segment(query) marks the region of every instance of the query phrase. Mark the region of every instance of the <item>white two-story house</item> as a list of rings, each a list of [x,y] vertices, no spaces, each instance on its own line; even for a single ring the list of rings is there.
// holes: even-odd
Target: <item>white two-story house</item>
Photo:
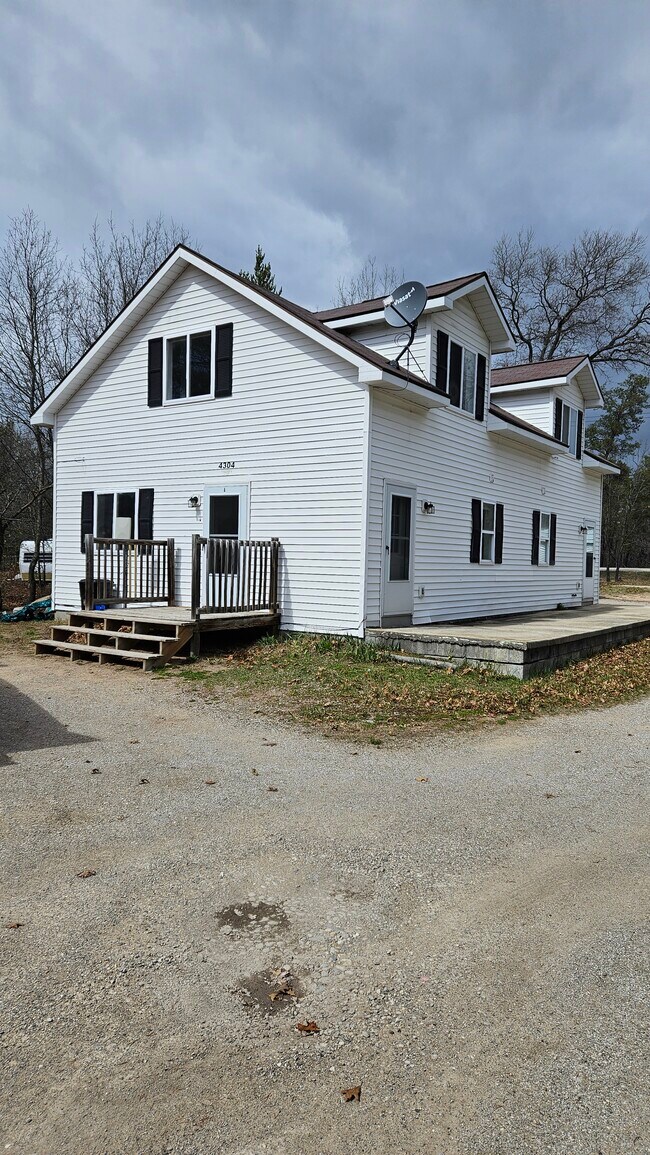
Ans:
[[[394,365],[399,349],[378,300],[316,314],[260,289],[184,246],[179,246],[37,411],[32,420],[55,431],[53,605],[62,612],[113,601],[123,605],[160,596],[193,612],[252,607],[265,563],[260,552],[236,553],[239,542],[277,542],[277,597],[283,629],[362,635],[368,626],[428,623],[577,605],[597,600],[602,476],[616,469],[584,449],[585,411],[603,400],[588,357],[492,370],[493,356],[513,349],[512,335],[485,273],[430,286],[409,357]]]

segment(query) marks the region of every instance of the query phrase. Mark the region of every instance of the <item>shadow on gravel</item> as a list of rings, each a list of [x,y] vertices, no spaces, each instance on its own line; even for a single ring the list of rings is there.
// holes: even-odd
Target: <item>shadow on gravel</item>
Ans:
[[[12,685],[0,678],[0,767],[12,761],[9,755],[20,751],[35,750],[86,743],[95,740],[90,737],[72,732],[28,696],[19,691]]]

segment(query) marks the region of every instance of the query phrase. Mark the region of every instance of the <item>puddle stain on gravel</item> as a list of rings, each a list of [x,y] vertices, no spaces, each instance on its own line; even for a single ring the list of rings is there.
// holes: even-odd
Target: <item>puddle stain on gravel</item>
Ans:
[[[271,995],[285,984],[279,981],[277,971],[267,970],[252,975],[242,979],[234,990],[240,995],[245,1008],[250,1011],[260,1011],[266,1015],[271,1015],[294,1010],[299,1000],[304,997],[305,991],[299,979],[292,975],[286,980],[286,985],[294,994],[272,1000]]]
[[[272,904],[261,901],[259,902],[245,902],[231,905],[221,909],[216,915],[218,926],[223,930],[255,935],[278,933],[289,928],[289,919],[280,903]]]

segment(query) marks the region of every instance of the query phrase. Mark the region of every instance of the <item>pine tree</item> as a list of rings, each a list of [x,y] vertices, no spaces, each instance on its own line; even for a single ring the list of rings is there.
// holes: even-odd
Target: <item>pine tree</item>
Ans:
[[[272,272],[270,262],[266,261],[266,255],[259,244],[256,249],[254,272],[249,272],[245,270],[241,270],[239,275],[252,284],[277,295],[282,295],[282,288],[277,288],[275,278]]]

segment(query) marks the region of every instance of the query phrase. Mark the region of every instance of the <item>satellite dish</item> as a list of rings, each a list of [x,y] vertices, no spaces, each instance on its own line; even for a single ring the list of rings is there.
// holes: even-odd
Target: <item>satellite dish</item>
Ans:
[[[425,287],[422,283],[415,281],[410,281],[401,285],[384,300],[384,316],[387,323],[394,327],[414,326],[424,309],[427,301],[427,292]]]

